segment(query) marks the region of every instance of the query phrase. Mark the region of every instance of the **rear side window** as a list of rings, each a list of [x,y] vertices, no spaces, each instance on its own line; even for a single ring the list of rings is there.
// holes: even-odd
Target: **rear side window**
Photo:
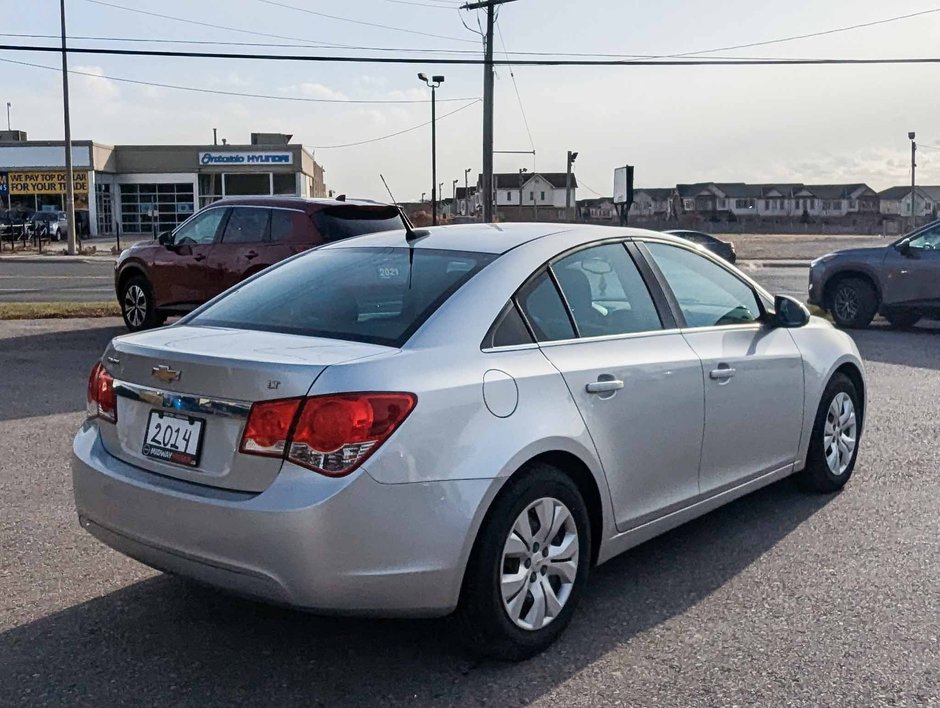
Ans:
[[[554,341],[574,338],[575,334],[571,321],[557,289],[547,272],[543,272],[522,287],[517,297],[518,303],[539,342]]]
[[[294,221],[294,217],[297,212],[280,209],[273,209],[271,213],[270,240],[276,242],[290,240],[292,233]]]
[[[222,240],[223,244],[257,243],[266,240],[270,215],[270,209],[250,207],[233,207],[225,227]]]
[[[295,334],[397,346],[401,346],[445,300],[496,256],[489,254],[439,250],[389,247],[314,250],[301,257],[289,260],[259,277],[246,282],[186,322],[191,325],[224,327]]]
[[[493,324],[483,341],[482,348],[502,347],[533,343],[533,340],[517,308],[513,302],[509,302]]]
[[[394,230],[404,230],[404,224],[397,208],[383,205],[344,205],[325,208],[313,214],[312,219],[317,229],[325,242],[330,242],[366,234]]]

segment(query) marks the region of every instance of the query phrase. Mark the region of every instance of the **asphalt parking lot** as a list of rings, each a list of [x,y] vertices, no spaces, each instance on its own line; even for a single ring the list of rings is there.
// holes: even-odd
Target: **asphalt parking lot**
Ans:
[[[0,705],[567,705],[713,706],[718,705],[940,705],[940,445],[936,420],[940,411],[940,328],[898,332],[880,326],[854,335],[869,369],[869,411],[855,478],[836,496],[805,496],[785,480],[635,549],[597,569],[569,632],[545,654],[518,666],[472,661],[456,647],[449,622],[324,618],[251,603],[157,573],[108,549],[80,530],[72,506],[68,457],[72,435],[82,419],[86,374],[110,337],[123,332],[116,319],[0,322],[0,652]]]

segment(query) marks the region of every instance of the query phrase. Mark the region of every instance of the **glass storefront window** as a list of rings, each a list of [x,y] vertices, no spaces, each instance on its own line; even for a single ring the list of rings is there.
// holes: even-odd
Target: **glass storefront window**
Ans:
[[[271,195],[271,173],[226,173],[224,176],[225,184],[225,196],[246,196]]]
[[[155,227],[158,232],[171,229],[193,214],[195,207],[195,197],[192,183],[172,183],[168,184],[119,184],[121,199],[121,230],[126,233],[151,233]]]
[[[111,234],[114,230],[114,221],[112,203],[112,193],[111,184],[98,183],[96,186],[96,209],[99,234]]]
[[[273,173],[273,194],[278,195],[294,195],[296,192],[296,177],[294,173]]]

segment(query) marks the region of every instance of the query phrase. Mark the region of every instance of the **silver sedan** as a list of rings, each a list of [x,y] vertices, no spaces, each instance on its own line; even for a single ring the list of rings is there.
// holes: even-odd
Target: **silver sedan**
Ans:
[[[454,615],[459,637],[479,652],[519,660],[547,647],[567,625],[594,566],[681,523],[791,474],[807,490],[828,493],[841,489],[853,472],[866,408],[864,370],[853,340],[788,297],[773,298],[741,272],[687,241],[644,230],[564,225],[468,225],[366,236],[300,254],[235,287],[168,328],[117,337],[90,374],[87,418],[73,444],[74,497],[82,526],[106,544],[146,564],[256,598],[322,612],[425,616]]]

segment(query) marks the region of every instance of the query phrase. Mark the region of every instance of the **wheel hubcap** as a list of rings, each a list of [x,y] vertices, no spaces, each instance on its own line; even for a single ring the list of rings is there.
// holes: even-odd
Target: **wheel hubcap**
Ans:
[[[527,630],[539,630],[558,616],[569,599],[577,575],[579,555],[579,544],[577,528],[571,512],[560,500],[546,497],[533,502],[516,519],[505,542],[501,567],[500,588],[506,613],[516,625]]]
[[[857,316],[859,307],[858,296],[854,289],[848,287],[844,287],[839,289],[834,298],[833,307],[837,315],[843,320],[852,320]]]
[[[834,475],[839,476],[845,473],[851,461],[857,442],[857,423],[856,414],[852,400],[846,393],[841,392],[834,397],[828,410],[825,424],[823,445],[828,467]]]
[[[145,320],[147,308],[147,302],[145,294],[141,287],[135,284],[130,286],[125,293],[123,306],[126,318],[131,325],[135,327],[141,326]]]

